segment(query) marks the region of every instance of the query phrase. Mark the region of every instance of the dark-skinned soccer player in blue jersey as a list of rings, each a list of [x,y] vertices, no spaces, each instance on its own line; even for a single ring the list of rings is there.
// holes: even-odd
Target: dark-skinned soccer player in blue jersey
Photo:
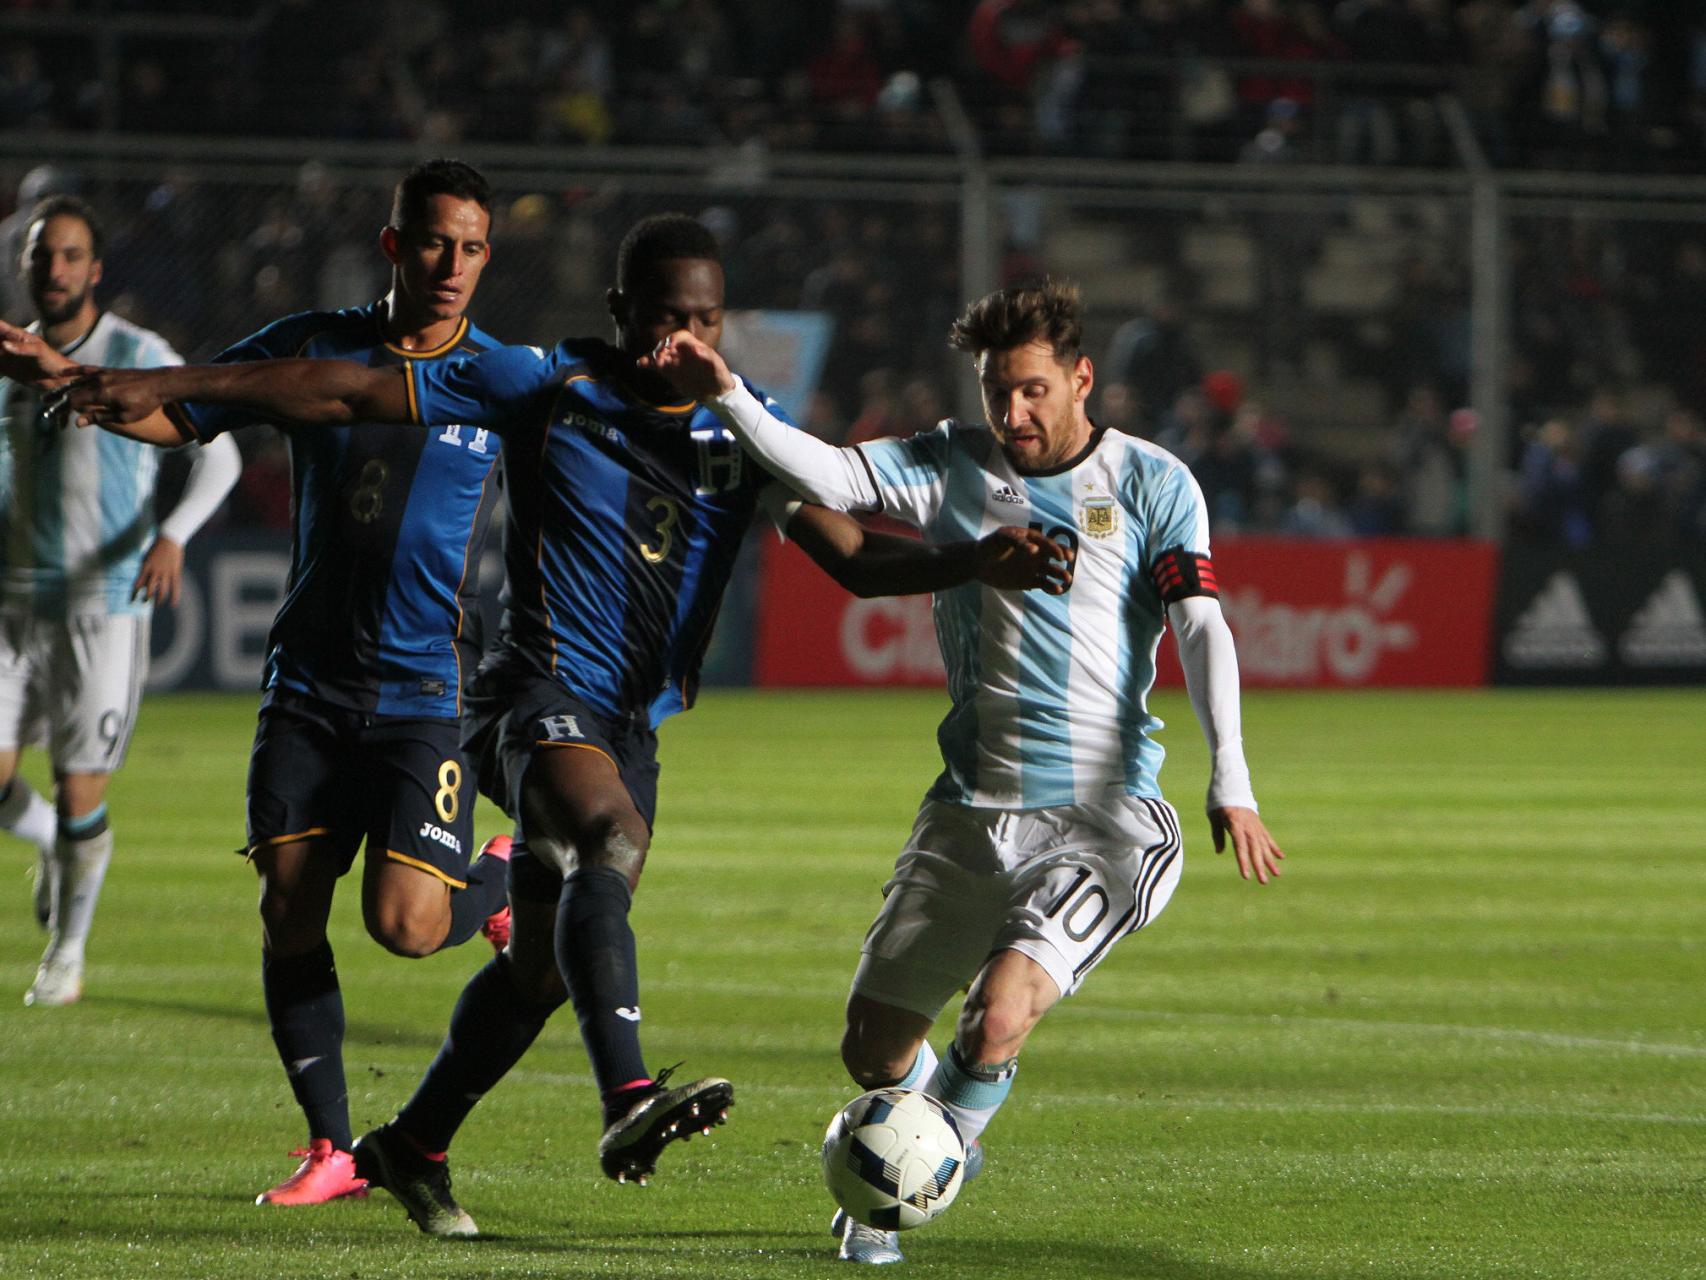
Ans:
[[[841,584],[864,595],[922,592],[978,580],[1000,587],[1064,590],[1068,572],[1061,549],[1032,531],[1007,528],[978,541],[933,548],[869,532],[849,519],[795,502],[749,461],[713,415],[634,362],[680,328],[715,347],[722,333],[724,286],[716,239],[695,219],[669,214],[640,221],[623,240],[608,302],[618,341],[567,340],[548,353],[513,346],[463,360],[384,371],[340,362],[298,361],[90,375],[65,396],[77,421],[118,430],[173,400],[239,404],[301,422],[391,421],[484,428],[503,436],[509,505],[505,553],[510,588],[501,636],[469,689],[465,739],[484,790],[516,820],[510,879],[513,932],[507,950],[471,980],[458,1002],[444,1046],[399,1116],[356,1143],[360,1171],[397,1195],[424,1232],[472,1236],[476,1226],[452,1197],[444,1152],[470,1110],[521,1057],[565,996],[573,1002],[604,1106],[600,1166],[614,1180],[645,1182],[665,1145],[721,1122],[734,1097],[730,1082],[713,1076],[675,1087],[648,1072],[639,1045],[640,998],[629,905],[649,848],[656,793],[655,727],[693,702],[700,660],[742,538],[762,500],[779,526]]]
[[[485,431],[454,428],[432,433],[401,425],[306,429],[285,417],[208,404],[177,404],[128,430],[132,435],[163,446],[210,439],[256,422],[276,422],[290,441],[293,472],[293,556],[286,596],[270,631],[259,718],[247,783],[247,852],[260,877],[265,1001],[276,1049],[307,1122],[309,1141],[298,1169],[257,1199],[265,1205],[309,1205],[366,1192],[355,1165],[342,1050],[345,1015],[327,927],[336,885],[365,841],[361,904],[368,933],[394,955],[422,957],[483,932],[500,947],[508,929],[504,836],[472,863],[474,787],[460,744],[461,686],[481,656],[475,611],[480,556],[495,503],[499,440]],[[490,192],[482,175],[463,163],[438,159],[418,166],[399,182],[379,245],[393,268],[387,297],[363,308],[292,315],[237,343],[216,358],[221,363],[301,356],[341,357],[399,378],[404,369],[496,347],[465,315],[489,254]]]

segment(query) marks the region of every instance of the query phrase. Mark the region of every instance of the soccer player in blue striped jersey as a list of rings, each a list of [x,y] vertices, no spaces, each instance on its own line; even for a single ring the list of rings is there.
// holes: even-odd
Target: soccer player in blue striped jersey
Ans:
[[[72,1003],[82,994],[86,941],[114,845],[105,799],[109,777],[123,763],[147,673],[151,608],[156,601],[176,603],[185,543],[222,502],[241,471],[235,444],[197,454],[180,502],[157,529],[153,518],[158,451],[111,435],[66,436],[44,418],[36,388],[0,376],[0,827],[37,845],[35,911],[50,940],[25,1002],[40,1009]],[[25,287],[40,319],[24,334],[51,367],[86,361],[121,367],[179,362],[167,340],[97,306],[104,235],[94,208],[74,197],[59,195],[27,211],[22,263]],[[45,738],[52,760],[55,800],[50,806],[16,770],[20,748]]]
[[[723,276],[715,237],[692,218],[669,214],[641,221],[624,237],[608,302],[618,341],[568,340],[551,351],[506,347],[466,361],[413,365],[400,376],[333,361],[103,374],[72,390],[68,402],[83,420],[124,421],[180,396],[255,405],[300,421],[402,421],[482,427],[503,436],[509,507],[504,550],[510,584],[501,637],[470,688],[467,739],[483,788],[517,821],[510,891],[515,924],[508,949],[464,989],[441,1052],[396,1120],[360,1139],[362,1170],[399,1196],[425,1232],[469,1236],[475,1225],[451,1196],[444,1151],[475,1105],[520,1058],[565,997],[572,1000],[605,1109],[599,1163],[617,1181],[645,1181],[666,1144],[719,1122],[733,1095],[730,1082],[715,1076],[672,1087],[647,1070],[639,1045],[640,1000],[630,903],[649,849],[657,786],[656,727],[695,700],[699,662],[743,536],[762,500],[794,539],[843,585],[865,594],[925,591],[977,578],[1011,587],[1064,584],[1057,548],[1039,533],[1013,528],[943,547],[866,533],[849,518],[797,504],[744,456],[716,417],[634,363],[668,333],[684,327],[715,347],[723,324]]]
[[[993,524],[1025,521],[1074,551],[1072,587],[1060,595],[1002,593],[967,584],[939,594],[934,612],[953,705],[938,734],[945,768],[927,794],[864,946],[847,1007],[843,1062],[861,1088],[898,1084],[932,1093],[955,1114],[973,1166],[982,1169],[981,1133],[1009,1094],[1021,1047],[1046,1011],[1077,988],[1117,941],[1152,921],[1166,905],[1181,872],[1179,820],[1158,789],[1160,722],[1145,707],[1163,628],[1173,625],[1194,707],[1213,754],[1207,811],[1217,850],[1230,838],[1241,875],[1267,884],[1283,856],[1259,816],[1242,750],[1236,656],[1218,601],[1202,494],[1182,462],[1149,442],[1097,427],[1086,412],[1094,371],[1080,349],[1082,326],[1077,288],[1055,283],[1005,290],[974,303],[954,325],[953,344],[976,359],[987,426],[947,421],[932,433],[838,449],[784,427],[692,333],[675,334],[642,363],[709,407],[773,473],[832,509],[880,511],[919,528],[928,541],[973,538]],[[837,1214],[832,1227],[846,1261],[901,1262],[894,1231]],[[937,1059],[926,1037],[950,996],[970,985],[948,1052]]]
[[[362,911],[369,935],[397,956],[417,957],[507,929],[505,857],[472,857],[474,787],[459,740],[464,688],[481,655],[477,608],[480,558],[498,489],[499,437],[482,428],[450,425],[428,433],[407,425],[304,426],[288,416],[186,400],[124,430],[151,443],[215,442],[250,424],[275,422],[290,440],[293,475],[293,553],[287,591],[271,630],[247,790],[247,852],[261,879],[264,995],[276,1046],[310,1137],[300,1167],[257,1201],[280,1206],[316,1204],[366,1189],[355,1169],[342,1051],[344,1013],[327,925],[336,886],[363,846]],[[368,306],[285,317],[219,354],[217,367],[306,356],[346,360],[396,377],[496,347],[465,315],[489,256],[490,192],[482,174],[459,161],[437,160],[418,166],[399,182],[379,245],[394,269],[388,296]]]

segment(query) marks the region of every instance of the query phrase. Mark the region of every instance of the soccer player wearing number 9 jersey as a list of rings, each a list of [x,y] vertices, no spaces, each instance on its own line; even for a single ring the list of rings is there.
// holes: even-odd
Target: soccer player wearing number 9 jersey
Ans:
[[[1074,550],[1072,588],[1058,595],[1003,593],[968,584],[938,594],[934,613],[953,704],[939,732],[944,768],[925,798],[865,943],[847,1007],[842,1059],[861,1089],[892,1085],[923,1089],[950,1107],[968,1144],[968,1170],[983,1164],[979,1136],[1009,1094],[1021,1047],[1047,1009],[1074,992],[1117,941],[1152,922],[1180,878],[1180,822],[1157,786],[1162,753],[1146,703],[1163,628],[1174,627],[1194,706],[1214,756],[1207,810],[1217,849],[1230,836],[1241,874],[1266,884],[1283,856],[1258,816],[1242,749],[1234,646],[1219,606],[1202,494],[1180,460],[1146,441],[1095,426],[1086,411],[1094,371],[1080,350],[1082,326],[1077,288],[1056,283],[1001,291],[974,303],[954,326],[953,343],[976,358],[987,426],[947,421],[931,432],[839,449],[783,428],[692,334],[674,335],[644,363],[708,404],[771,471],[830,509],[880,511],[920,529],[927,540],[973,537],[993,523],[1026,522]],[[896,1237],[837,1214],[842,1259],[873,1264],[901,1261]],[[926,1036],[949,998],[970,984],[954,1037],[939,1061]]]
[[[71,1004],[82,997],[85,945],[115,843],[106,805],[107,782],[125,759],[147,673],[152,605],[177,603],[186,541],[219,506],[241,472],[241,456],[231,440],[196,454],[180,503],[156,530],[153,512],[159,453],[143,445],[105,435],[76,436],[60,431],[27,379],[47,367],[85,362],[124,366],[174,364],[180,360],[165,339],[97,306],[95,291],[102,278],[104,235],[97,211],[79,199],[61,194],[28,211],[22,268],[39,321],[19,336],[34,354],[17,362],[23,382],[0,376],[0,828],[37,844],[35,910],[50,939],[24,1003],[43,1009]],[[16,772],[20,749],[39,741],[50,749],[55,801],[50,805]]]

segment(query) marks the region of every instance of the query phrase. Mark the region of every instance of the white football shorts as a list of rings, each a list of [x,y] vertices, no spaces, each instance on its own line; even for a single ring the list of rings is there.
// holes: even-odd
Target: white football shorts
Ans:
[[[144,613],[112,615],[86,614],[59,620],[0,614],[0,751],[46,744],[57,773],[108,773],[122,765],[134,726],[148,667],[150,614]]]
[[[969,984],[992,954],[1011,948],[1031,958],[1048,972],[1063,996],[1071,995],[1119,939],[1151,922],[1169,902],[1182,870],[1182,848],[1178,815],[1164,800],[1124,795],[1109,801],[1029,810],[974,808],[926,800],[884,892],[885,902],[866,937],[852,992],[935,1019],[955,993]]]

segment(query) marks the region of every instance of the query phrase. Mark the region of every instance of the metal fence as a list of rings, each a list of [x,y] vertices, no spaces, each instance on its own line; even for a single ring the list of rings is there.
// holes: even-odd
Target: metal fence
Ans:
[[[1305,532],[1474,532],[1533,531],[1525,457],[1553,420],[1566,422],[1594,492],[1703,452],[1696,414],[1706,405],[1706,181],[1267,165],[1194,166],[985,159],[962,132],[957,158],[868,158],[730,151],[467,148],[500,192],[493,259],[473,311],[482,325],[506,340],[540,343],[609,331],[603,301],[621,231],[641,214],[672,208],[701,215],[725,242],[731,307],[822,312],[835,332],[817,396],[801,407],[814,430],[831,437],[917,429],[945,412],[976,414],[975,387],[943,338],[964,300],[1013,279],[1048,273],[1080,280],[1090,305],[1089,350],[1099,369],[1098,417],[1158,437],[1188,457],[1213,494],[1221,527]],[[385,289],[376,239],[396,176],[418,156],[409,148],[350,143],[245,143],[96,135],[80,139],[0,138],[0,190],[40,162],[75,170],[114,226],[104,295],[112,306],[169,335],[188,357],[204,356],[290,310],[365,302]],[[1668,442],[1670,450],[1620,463],[1630,446]]]

